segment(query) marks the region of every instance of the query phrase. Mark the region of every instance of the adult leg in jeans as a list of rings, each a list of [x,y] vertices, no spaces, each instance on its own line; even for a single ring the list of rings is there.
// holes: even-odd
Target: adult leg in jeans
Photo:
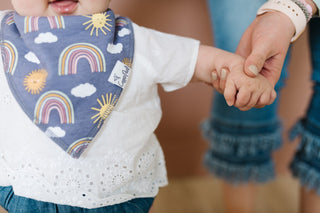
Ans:
[[[272,105],[259,109],[253,109],[249,111],[243,112],[233,107],[228,107],[225,102],[223,96],[219,94],[215,94],[211,115],[207,122],[203,126],[205,134],[210,143],[210,147],[205,157],[205,162],[207,169],[224,181],[222,186],[226,212],[248,213],[253,212],[253,207],[255,184],[270,181],[274,176],[274,166],[271,157],[272,151],[279,147],[281,143],[281,125],[277,115],[278,99]],[[257,9],[267,0],[208,0],[214,32],[215,46],[233,52],[235,51],[243,33],[255,18]],[[285,72],[281,72],[283,73],[276,87],[277,93],[282,86],[285,76]],[[284,68],[287,64],[287,59],[284,66]]]
[[[320,134],[320,62],[320,18],[315,18],[310,21],[309,31],[311,55],[313,71],[312,76],[312,81],[314,82],[313,93],[305,118],[297,123],[291,132],[293,138],[298,135],[301,136],[301,141],[294,159],[291,165],[291,169],[294,176],[298,178],[301,184],[300,195],[300,213],[316,213],[320,212]]]

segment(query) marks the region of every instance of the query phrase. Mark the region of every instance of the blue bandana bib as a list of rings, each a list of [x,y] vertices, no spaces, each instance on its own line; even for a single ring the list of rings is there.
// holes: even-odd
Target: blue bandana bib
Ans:
[[[116,17],[111,9],[105,12],[86,16],[24,17],[12,12],[3,19],[1,30],[1,51],[4,69],[12,93],[24,111],[32,121],[36,125],[50,138],[74,158],[78,158],[84,152],[116,105],[128,79],[133,59],[134,45],[134,38],[131,20],[123,17]]]

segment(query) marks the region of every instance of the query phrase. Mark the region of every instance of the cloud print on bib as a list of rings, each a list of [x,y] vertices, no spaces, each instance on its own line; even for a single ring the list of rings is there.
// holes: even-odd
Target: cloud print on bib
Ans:
[[[83,84],[78,85],[80,86],[75,87],[71,90],[71,94],[75,96],[75,97],[79,97],[84,98],[90,96],[96,92],[96,87],[94,87],[94,85],[87,83]]]
[[[58,37],[51,33],[52,32],[49,32],[45,33],[40,33],[38,37],[35,38],[35,42],[36,44],[47,43],[54,43],[58,41]]]
[[[123,45],[121,43],[115,44],[113,44],[109,43],[107,49],[108,52],[112,54],[117,54],[121,53],[123,49]]]
[[[118,35],[121,37],[123,37],[130,34],[131,32],[129,29],[125,28],[124,28],[118,32]]]
[[[36,53],[30,52],[29,52],[25,55],[25,59],[26,59],[30,62],[37,64],[40,64],[40,60],[38,58],[35,54]]]
[[[45,134],[49,137],[54,137],[61,138],[65,136],[66,134],[66,132],[62,129],[59,127],[50,127],[46,130]]]

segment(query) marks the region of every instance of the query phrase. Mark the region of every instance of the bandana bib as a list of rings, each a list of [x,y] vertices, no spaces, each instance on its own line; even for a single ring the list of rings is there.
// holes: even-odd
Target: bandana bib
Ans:
[[[5,74],[13,95],[23,110],[32,121],[36,125],[49,137],[65,151],[75,158],[79,158],[95,136],[116,105],[128,79],[133,59],[134,45],[134,38],[131,20],[123,17],[116,17],[111,9],[105,12],[86,16],[24,17],[12,12],[3,19],[1,27],[1,51]]]

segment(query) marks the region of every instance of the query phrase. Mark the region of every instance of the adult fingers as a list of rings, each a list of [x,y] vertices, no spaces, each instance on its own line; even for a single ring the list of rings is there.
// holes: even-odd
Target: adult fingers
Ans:
[[[245,62],[244,70],[247,75],[251,77],[256,77],[262,69],[266,61],[270,56],[269,55],[270,50],[271,52],[269,45],[267,45],[264,43],[259,42],[254,45],[252,50],[250,54],[247,58]]]

